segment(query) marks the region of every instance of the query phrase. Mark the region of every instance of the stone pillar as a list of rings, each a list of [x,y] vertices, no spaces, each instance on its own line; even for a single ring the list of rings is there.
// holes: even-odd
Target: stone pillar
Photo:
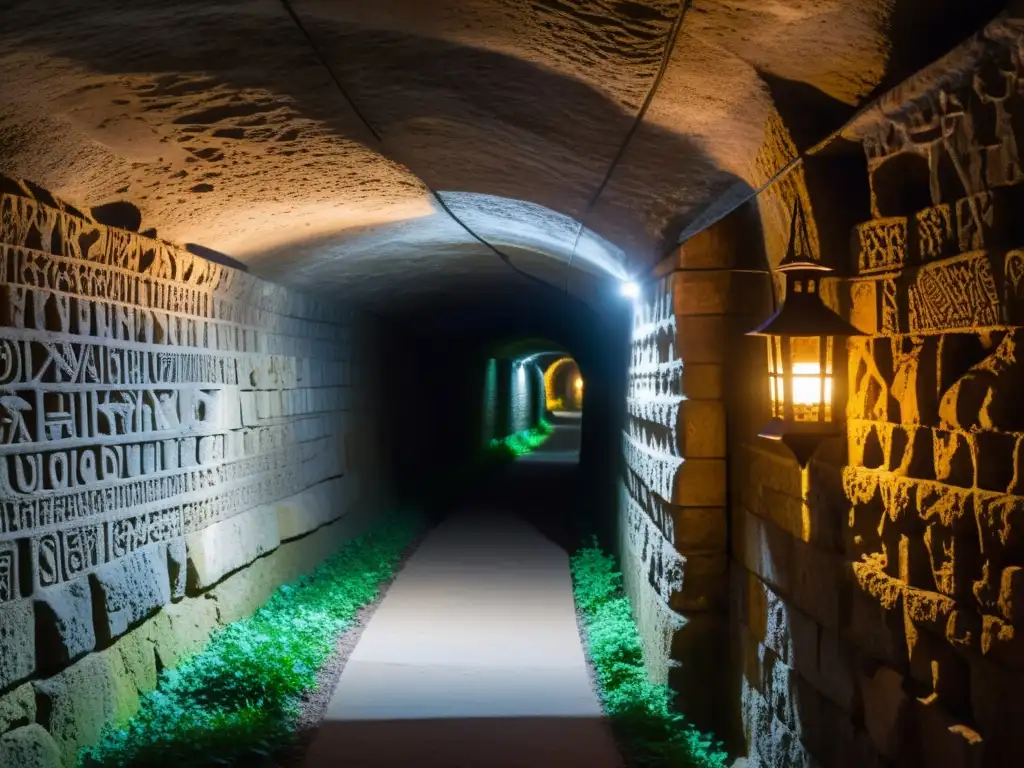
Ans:
[[[727,491],[725,381],[738,330],[755,322],[738,316],[734,308],[750,306],[759,280],[763,305],[767,276],[733,273],[735,245],[713,233],[702,233],[682,246],[656,270],[658,282],[636,303],[624,445],[626,460],[621,506],[621,544],[627,591],[634,602],[651,671],[656,679],[668,681],[678,695],[678,707],[701,728],[720,731],[719,723],[726,715],[724,682],[727,575]]]

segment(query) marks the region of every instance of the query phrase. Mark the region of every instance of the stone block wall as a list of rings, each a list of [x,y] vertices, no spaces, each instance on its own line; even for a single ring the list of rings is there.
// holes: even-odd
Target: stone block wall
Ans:
[[[678,693],[680,708],[697,723],[711,729],[721,717],[724,704],[723,674],[727,588],[727,476],[725,376],[727,370],[729,329],[734,325],[733,308],[757,299],[757,289],[745,275],[729,274],[729,264],[719,259],[710,235],[704,234],[687,244],[659,267],[661,276],[636,303],[628,377],[627,416],[623,437],[624,473],[620,487],[619,548],[626,589],[632,601],[644,643],[647,662],[654,680],[669,682]]]
[[[1019,763],[1024,715],[1024,614],[1020,612],[1024,550],[1024,486],[1021,482],[1024,429],[1024,376],[1019,362],[1024,293],[1021,168],[1018,151],[1024,105],[1020,90],[1022,30],[1017,22],[1000,19],[923,75],[903,84],[844,130],[843,137],[862,145],[871,200],[848,202],[871,217],[852,230],[849,250],[822,241],[821,256],[852,278],[830,285],[829,302],[868,335],[848,342],[846,428],[843,438],[824,443],[806,471],[780,448],[755,437],[763,415],[740,406],[749,394],[730,393],[730,580],[732,635],[740,675],[734,695],[740,706],[751,766],[937,766],[981,768]],[[802,193],[814,219],[830,217],[828,205],[805,188]]]
[[[374,453],[374,328],[368,319],[336,305],[319,302],[141,235],[100,225],[60,201],[35,199],[25,191],[0,195],[0,765],[20,765],[28,753],[45,755],[44,765],[73,765],[77,749],[94,741],[105,722],[125,720],[136,708],[140,694],[154,687],[157,673],[200,645],[214,628],[249,614],[279,585],[308,570],[369,521],[383,478]]]

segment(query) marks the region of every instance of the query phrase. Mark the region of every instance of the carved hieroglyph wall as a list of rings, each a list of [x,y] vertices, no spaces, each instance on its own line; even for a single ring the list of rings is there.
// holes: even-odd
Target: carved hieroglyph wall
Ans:
[[[374,332],[363,317],[192,255],[163,242],[99,225],[63,204],[52,206],[19,194],[0,195],[0,732],[8,745],[20,739],[47,742],[69,766],[77,749],[93,740],[103,722],[131,714],[139,692],[154,686],[156,665],[171,665],[183,649],[201,641],[213,627],[247,614],[279,584],[310,568],[359,525],[361,504],[375,488],[358,484],[373,475],[370,357]]]
[[[758,424],[751,421],[731,436],[732,612],[742,679],[738,691],[751,765],[1002,767],[1020,761],[1024,714],[1024,377],[1020,360],[1024,331],[1024,240],[1019,142],[1024,135],[1024,37],[1019,23],[1000,19],[951,57],[892,92],[842,133],[864,148],[865,199],[847,201],[871,219],[853,228],[850,251],[827,254],[834,264],[853,274],[836,303],[867,336],[850,340],[846,439],[825,444],[805,473],[785,453],[754,437]],[[828,205],[817,204],[813,215],[829,217]]]

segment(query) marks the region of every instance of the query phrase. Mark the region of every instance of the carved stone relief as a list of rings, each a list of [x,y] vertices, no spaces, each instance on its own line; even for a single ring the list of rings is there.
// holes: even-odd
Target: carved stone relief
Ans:
[[[349,313],[137,234],[109,228],[19,195],[0,195],[0,604],[69,581],[151,545],[175,540],[263,504],[282,499],[341,473],[342,458],[328,426],[331,415],[348,408],[345,361],[350,360]],[[19,582],[29,572],[31,583]]]

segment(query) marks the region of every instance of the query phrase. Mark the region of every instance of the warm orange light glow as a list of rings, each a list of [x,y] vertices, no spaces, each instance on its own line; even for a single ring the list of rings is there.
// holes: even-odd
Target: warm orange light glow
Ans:
[[[822,389],[820,364],[816,362],[794,362],[793,367],[793,379],[792,390],[794,404],[813,406],[822,403]],[[826,376],[824,383],[824,402],[831,403],[832,376]]]
[[[832,340],[827,337],[795,337],[785,338],[770,335],[768,339],[769,388],[772,416],[799,422],[831,422],[833,393]],[[825,360],[824,371],[821,362],[823,355]],[[787,405],[787,392],[792,401]]]
[[[575,381],[575,388],[580,391],[583,387],[584,383],[582,378],[578,377],[577,377]]]

